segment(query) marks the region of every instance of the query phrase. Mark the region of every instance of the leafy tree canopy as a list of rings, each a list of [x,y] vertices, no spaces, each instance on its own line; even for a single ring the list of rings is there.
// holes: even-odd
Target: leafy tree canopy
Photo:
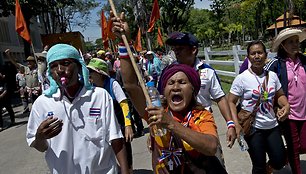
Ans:
[[[71,25],[77,25],[85,28],[87,26],[87,22],[90,18],[90,10],[91,10],[99,5],[95,0],[30,0],[32,1],[24,0],[19,0],[22,10],[24,16],[27,23],[30,24],[29,20],[34,16],[40,15],[40,19],[45,25],[45,33],[49,34],[50,33],[56,33],[60,32],[63,33],[67,31],[71,30]],[[15,15],[15,0],[2,0],[0,3],[0,16],[8,16],[11,14]]]

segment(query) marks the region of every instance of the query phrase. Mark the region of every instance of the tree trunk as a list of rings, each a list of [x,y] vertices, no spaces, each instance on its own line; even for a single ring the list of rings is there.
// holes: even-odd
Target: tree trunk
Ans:
[[[231,36],[232,32],[229,32],[228,39],[228,44],[232,43],[231,42]]]
[[[255,38],[258,39],[258,34],[259,30],[258,25],[259,27],[259,13],[257,8],[256,12],[255,17],[256,15],[255,22]]]

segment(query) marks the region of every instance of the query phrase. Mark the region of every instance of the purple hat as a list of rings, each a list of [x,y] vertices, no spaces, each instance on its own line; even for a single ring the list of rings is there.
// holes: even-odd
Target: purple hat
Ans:
[[[161,90],[163,94],[164,90],[164,89],[170,77],[172,77],[175,73],[179,72],[183,72],[188,78],[194,89],[195,94],[197,95],[200,89],[201,84],[200,79],[198,72],[191,67],[187,65],[183,64],[173,64],[169,66],[168,66],[161,77],[160,81],[161,83]]]
[[[178,31],[174,32],[169,35],[167,41],[166,39],[166,44],[171,45],[169,46],[176,45],[187,45],[194,46],[198,47],[199,45],[197,38],[192,34],[187,32],[176,32]]]

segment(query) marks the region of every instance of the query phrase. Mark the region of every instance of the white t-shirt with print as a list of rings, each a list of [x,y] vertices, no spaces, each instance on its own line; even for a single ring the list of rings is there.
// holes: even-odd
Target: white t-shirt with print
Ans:
[[[263,82],[266,77],[265,73],[259,76],[256,76],[247,70],[240,74],[234,79],[230,91],[230,93],[240,97],[240,100],[242,109],[252,112],[256,104],[258,98],[261,91],[261,87]],[[268,100],[264,101],[262,96],[256,115],[255,122],[254,124],[255,128],[264,129],[270,129],[275,127],[278,125],[273,108],[273,105],[275,94],[281,87],[281,85],[276,73],[269,71],[269,75],[268,84],[266,90],[268,93]]]
[[[45,154],[46,161],[52,174],[67,173],[79,174],[90,173],[102,173],[109,174],[118,173],[117,168],[117,164],[114,152],[111,145],[111,141],[119,138],[123,138],[119,125],[115,116],[112,98],[107,91],[101,88],[95,88],[92,90],[87,90],[83,88],[75,99],[71,102],[64,96],[62,100],[60,100],[60,89],[51,97],[47,97],[44,95],[39,96],[37,100],[34,103],[29,118],[27,127],[26,138],[29,146],[35,140],[35,136],[38,126],[46,119],[50,116],[57,117],[63,121],[62,131],[56,136],[47,140],[48,148]]]
[[[212,104],[212,100],[210,99],[217,99],[221,97],[225,96],[225,94],[222,89],[221,84],[214,69],[208,65],[203,62],[201,62],[197,57],[195,65],[195,69],[199,72],[201,83],[200,91],[199,92],[197,96],[197,101],[202,104],[205,108],[209,110]]]

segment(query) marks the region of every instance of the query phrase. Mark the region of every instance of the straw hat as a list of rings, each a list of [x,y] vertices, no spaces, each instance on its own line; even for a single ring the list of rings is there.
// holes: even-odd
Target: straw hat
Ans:
[[[287,28],[280,31],[280,32],[274,40],[273,43],[271,51],[273,52],[277,52],[280,45],[283,41],[293,36],[297,35],[299,38],[299,42],[301,42],[305,40],[306,38],[306,31],[301,29],[293,28]]]

